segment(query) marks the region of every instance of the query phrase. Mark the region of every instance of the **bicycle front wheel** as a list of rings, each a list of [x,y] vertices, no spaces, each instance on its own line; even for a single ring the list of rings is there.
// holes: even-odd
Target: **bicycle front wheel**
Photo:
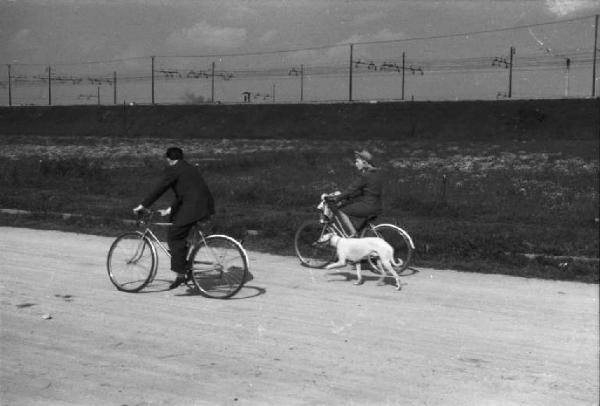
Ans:
[[[155,276],[158,265],[158,257],[154,246],[141,232],[129,232],[121,235],[113,242],[109,250],[107,258],[107,269],[110,280],[118,290],[129,292],[138,292],[151,282]]]
[[[410,265],[415,247],[411,237],[406,231],[392,224],[380,224],[375,226],[366,228],[360,237],[380,237],[390,244],[394,250],[394,261],[399,264],[395,269],[398,273],[405,271]],[[372,269],[377,270],[373,263],[373,258],[369,257],[368,260]]]
[[[193,252],[190,258],[192,280],[202,295],[211,298],[225,299],[233,296],[242,288],[248,278],[248,259],[245,251],[241,244],[232,238],[224,235],[212,235],[205,238]]]
[[[304,222],[296,232],[294,240],[294,246],[296,254],[301,263],[306,266],[312,268],[321,268],[335,260],[336,252],[334,248],[327,243],[322,243],[318,242],[321,237],[328,232],[328,226],[314,220]]]

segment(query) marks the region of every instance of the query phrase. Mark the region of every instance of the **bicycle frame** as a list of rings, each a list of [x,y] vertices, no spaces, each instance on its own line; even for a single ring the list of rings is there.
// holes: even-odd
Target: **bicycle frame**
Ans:
[[[322,195],[321,202],[317,207],[321,212],[321,222],[326,223],[331,230],[333,232],[337,235],[344,238],[350,238],[351,233],[346,229],[346,227],[341,219],[338,214],[339,209],[331,206],[327,203],[325,199],[325,195]],[[361,230],[355,230],[358,232],[367,227],[374,227],[370,222],[366,222],[361,228]]]
[[[152,220],[154,216],[155,212],[150,210],[140,213],[142,217],[138,219],[138,226],[144,226],[144,230],[140,232],[143,240],[144,238],[148,238],[155,246],[157,245],[166,255],[170,257],[170,252],[168,248],[162,243],[156,235],[151,229],[151,224],[158,225],[170,225],[173,223],[165,223],[157,222],[153,223]]]
[[[171,257],[170,250],[165,246],[151,229],[151,224],[161,226],[169,226],[173,223],[165,222],[151,222],[155,212],[146,213],[146,218],[140,220],[140,223],[145,225],[145,229],[142,233],[142,238],[147,237],[155,246],[157,245],[169,258]],[[189,261],[191,255],[194,249],[202,245],[206,247],[210,248],[206,241],[205,236],[199,228],[195,228],[192,232],[194,233],[189,245],[186,257],[186,261]],[[213,262],[205,264],[213,266],[210,270],[214,270],[214,263]],[[213,251],[213,255],[216,259],[216,255]]]
[[[335,233],[336,234],[345,238],[349,238],[350,234],[350,233],[346,231],[343,223],[339,217],[340,216],[334,215],[332,219],[328,220],[327,220],[329,228],[331,228]]]
[[[170,257],[170,252],[168,248],[164,246],[164,245],[153,232],[148,226],[147,226],[145,230],[142,233],[142,237],[148,237],[151,241],[151,242],[159,247],[166,255]]]
[[[339,236],[345,238],[350,238],[350,234],[347,230],[343,222],[337,214],[339,210],[337,208],[329,206],[325,199],[325,193],[321,197],[321,202],[317,207],[321,212],[321,222],[328,223],[327,225],[330,230]],[[381,237],[375,229],[375,225],[370,221],[366,221],[360,228],[356,230],[359,235],[363,235],[365,230],[372,229],[377,236]],[[415,246],[411,236],[406,231],[401,228],[396,226],[396,227],[407,239],[411,249],[415,250]]]

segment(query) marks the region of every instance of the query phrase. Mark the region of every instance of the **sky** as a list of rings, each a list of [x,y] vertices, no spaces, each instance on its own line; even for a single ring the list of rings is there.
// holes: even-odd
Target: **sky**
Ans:
[[[297,101],[301,87],[306,100],[345,100],[349,95],[347,66],[352,42],[356,81],[352,90],[356,99],[396,99],[401,96],[398,87],[399,75],[367,69],[369,62],[380,68],[385,64],[398,67],[404,51],[412,67],[421,69],[404,82],[405,98],[432,99],[495,98],[506,91],[507,69],[482,69],[488,62],[508,60],[511,45],[515,47],[515,70],[520,62],[527,61],[545,71],[547,85],[538,84],[530,68],[514,74],[515,95],[525,97],[589,96],[592,86],[591,59],[594,37],[594,14],[600,14],[600,0],[413,0],[0,0],[0,64],[11,65],[12,78],[30,79],[47,74],[49,64],[55,75],[74,78],[109,77],[113,71],[123,76],[119,88],[119,101],[126,95],[129,100],[148,101],[148,78],[135,81],[126,72],[148,72],[151,56],[156,56],[155,72],[160,80],[156,88],[158,100],[171,103],[199,96],[204,99],[237,100],[244,89],[250,93],[267,95],[262,101]],[[111,102],[114,94],[105,83],[96,92],[66,81],[60,86],[55,82],[54,102],[92,102],[101,91],[104,102]],[[12,91],[16,101],[42,103],[47,97],[47,84],[21,86],[15,81]],[[185,76],[192,71],[208,73],[214,61],[221,76],[216,85],[206,78],[167,80],[166,71]],[[0,69],[0,103],[6,104],[8,74]],[[302,84],[297,75],[280,73],[306,66]],[[516,30],[501,31],[508,27],[524,27]],[[567,57],[572,61],[567,73]],[[447,65],[459,64],[453,71]],[[227,79],[225,73],[231,73],[234,79]],[[478,33],[454,37],[463,33]]]

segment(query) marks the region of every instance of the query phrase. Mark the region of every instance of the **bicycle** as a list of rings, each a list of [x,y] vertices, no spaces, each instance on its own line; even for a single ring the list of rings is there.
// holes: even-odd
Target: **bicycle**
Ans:
[[[187,262],[189,279],[204,297],[224,299],[229,298],[238,293],[247,280],[249,263],[247,253],[240,243],[229,236],[217,234],[205,236],[201,229],[203,224],[197,223],[191,231],[187,241],[188,245]],[[153,281],[156,275],[158,267],[158,255],[157,246],[170,258],[170,251],[158,238],[152,230],[152,225],[170,225],[171,223],[152,222],[156,211],[146,210],[138,215],[138,224],[143,230],[126,232],[118,236],[110,247],[107,258],[107,269],[110,280],[118,290],[128,292],[139,292]]]
[[[336,259],[336,251],[332,246],[318,242],[321,236],[328,233],[333,233],[344,238],[350,238],[350,233],[338,215],[336,207],[331,207],[327,201],[327,194],[323,194],[317,208],[319,212],[319,220],[309,220],[302,223],[295,234],[294,245],[296,254],[302,265],[312,268],[322,268]],[[412,238],[405,230],[395,225],[387,223],[375,224],[376,215],[365,219],[357,229],[358,237],[381,237],[394,248],[394,260],[402,260],[402,265],[396,270],[399,274],[409,268],[415,248]],[[367,261],[372,271],[378,272],[375,264],[377,257],[370,256]]]

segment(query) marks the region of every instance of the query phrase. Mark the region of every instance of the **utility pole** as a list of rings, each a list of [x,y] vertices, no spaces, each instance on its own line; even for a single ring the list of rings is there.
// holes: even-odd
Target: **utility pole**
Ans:
[[[508,60],[503,57],[495,57],[492,62],[492,66],[497,66],[509,69],[509,74],[508,93],[498,93],[496,97],[504,97],[511,98],[512,94],[512,83],[513,63],[514,65],[513,57],[515,53],[515,48],[511,46],[509,51],[510,55]]]
[[[214,90],[215,72],[215,62],[213,61],[211,65],[211,103],[215,104],[214,103]]]
[[[117,104],[117,75],[116,71],[113,71],[113,104]]]
[[[565,97],[568,97],[569,95],[569,73],[571,60],[570,58],[566,58],[566,65],[565,84]]]
[[[401,100],[404,100],[405,92],[405,52],[403,52],[402,55],[402,87]]]
[[[296,67],[292,67],[288,73],[288,76],[300,76],[300,102],[304,101],[303,100],[303,91],[304,83],[303,85],[304,73],[304,66],[302,63],[300,66],[300,70],[297,70]]]
[[[349,101],[352,102],[352,87],[353,77],[352,79],[353,71],[353,44],[350,44],[350,51],[349,70]]]
[[[272,103],[275,103],[275,90],[276,86],[274,82],[272,85]]]
[[[597,13],[595,16],[595,32],[594,37],[593,58],[593,70],[592,77],[593,75],[592,86],[592,97],[595,97],[596,79],[596,75],[597,53],[597,46],[598,28],[599,16]]]
[[[515,53],[515,48],[511,46],[510,49],[509,69],[509,81],[508,98],[512,98],[512,83],[513,63],[513,56]]]
[[[301,78],[300,95],[300,100],[302,103],[303,99],[303,88],[304,70],[304,66],[305,65],[301,64],[300,76]]]
[[[8,64],[8,90],[9,106],[12,106],[12,97],[11,80],[11,66],[12,65]]]
[[[153,106],[155,103],[155,91],[154,72],[154,66],[155,58],[153,55],[151,58],[151,100],[152,98],[151,102]]]
[[[52,103],[51,90],[51,67],[49,64],[48,69],[48,105],[51,105]]]
[[[100,105],[100,86],[98,86],[97,89],[97,104]]]

